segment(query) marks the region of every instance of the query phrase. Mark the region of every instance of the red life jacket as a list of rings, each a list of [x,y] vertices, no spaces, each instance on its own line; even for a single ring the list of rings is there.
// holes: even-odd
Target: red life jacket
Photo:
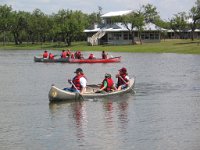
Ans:
[[[54,59],[54,55],[52,54],[50,54],[49,57],[49,59],[53,60]]]
[[[77,88],[79,90],[81,90],[82,87],[80,83],[80,78],[82,77],[87,78],[83,75],[78,75],[74,77],[72,81],[75,86],[75,88],[72,84],[72,88],[76,89]]]
[[[92,55],[91,53],[88,58],[89,59],[93,59],[94,57],[93,53]]]
[[[48,58],[48,52],[44,52],[43,54],[43,58]]]
[[[76,56],[77,56],[77,59],[81,59],[81,52],[79,50]]]
[[[114,83],[112,79],[113,78],[108,78],[104,79],[102,83],[101,88],[105,85],[103,85],[105,80],[107,82],[107,86],[106,89],[103,89],[107,92],[111,91],[112,87]]]
[[[63,53],[62,51],[61,58],[66,58],[67,54],[67,52],[65,50]]]
[[[69,52],[68,50],[66,53],[66,57],[67,55],[69,57],[71,54],[70,50]]]
[[[127,84],[123,81],[129,82],[128,81],[125,77],[126,77],[126,74],[123,74],[118,77],[118,81],[117,86],[119,86],[125,84]],[[122,78],[122,79],[121,80],[121,78]]]
[[[74,53],[72,53],[71,56],[72,59],[76,58],[74,57]]]

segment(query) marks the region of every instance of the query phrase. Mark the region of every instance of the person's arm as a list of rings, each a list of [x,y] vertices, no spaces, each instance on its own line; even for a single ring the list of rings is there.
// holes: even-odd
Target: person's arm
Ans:
[[[117,78],[121,75],[119,74],[120,73],[116,74],[116,78]]]
[[[129,84],[129,76],[127,76],[125,77],[127,81],[126,82],[127,87]]]
[[[80,91],[80,94],[82,94],[86,92],[86,87],[82,87]]]
[[[116,89],[115,84],[113,84],[112,88],[115,92],[117,89],[117,87]]]
[[[80,91],[80,94],[82,94],[87,91],[86,90],[87,80],[83,77],[81,77],[80,80],[81,87],[82,87]]]
[[[108,82],[104,81],[102,89],[101,87],[99,91],[104,91],[102,90],[106,89],[107,85],[107,83]]]

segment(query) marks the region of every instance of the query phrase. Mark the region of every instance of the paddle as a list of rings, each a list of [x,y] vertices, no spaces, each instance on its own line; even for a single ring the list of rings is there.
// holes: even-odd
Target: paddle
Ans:
[[[79,94],[79,95],[82,99],[83,101],[84,99],[80,92],[77,88],[73,83],[71,80],[68,80],[73,86],[77,91]]]
[[[59,54],[55,54],[54,57],[61,56]]]

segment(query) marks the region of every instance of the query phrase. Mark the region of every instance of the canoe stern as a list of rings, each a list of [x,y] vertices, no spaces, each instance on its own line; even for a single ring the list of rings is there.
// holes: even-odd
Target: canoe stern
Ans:
[[[49,99],[50,102],[55,101],[61,101],[66,100],[64,101],[69,100],[79,99],[80,95],[78,93],[74,93],[63,90],[58,88],[54,86],[52,86],[50,90],[48,95]]]

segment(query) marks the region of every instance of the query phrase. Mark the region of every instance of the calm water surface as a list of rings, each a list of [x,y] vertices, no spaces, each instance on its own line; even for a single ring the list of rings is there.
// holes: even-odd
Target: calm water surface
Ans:
[[[7,51],[0,50],[0,56],[0,150],[53,150],[57,149],[62,150],[70,149],[93,150],[163,150],[200,150],[200,144],[200,55],[162,54],[119,53],[109,53],[115,56],[122,55],[122,63],[104,64],[70,64],[48,63],[35,63],[32,56],[41,54],[43,51]],[[131,93],[122,96],[114,97],[107,99],[91,99],[81,102],[70,102],[49,104],[48,97],[49,90],[52,82],[61,88],[68,86],[67,80],[74,76],[74,72],[77,67],[81,67],[84,71],[88,79],[89,84],[101,82],[106,72],[110,72],[114,76],[119,68],[126,66],[130,77],[136,76],[135,94]],[[95,55],[100,57],[100,52],[96,52]],[[86,51],[85,55],[90,55]],[[59,53],[58,51],[53,53]]]

